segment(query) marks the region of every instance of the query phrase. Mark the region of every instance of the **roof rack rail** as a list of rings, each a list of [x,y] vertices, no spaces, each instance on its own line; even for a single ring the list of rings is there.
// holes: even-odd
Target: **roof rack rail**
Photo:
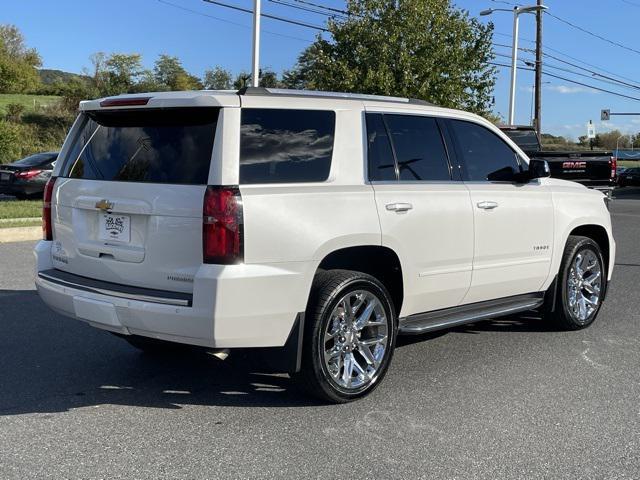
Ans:
[[[237,92],[238,95],[259,96],[275,96],[279,95],[286,96],[298,96],[312,98],[329,98],[359,100],[368,100],[386,102],[395,102],[431,106],[435,106],[434,104],[420,99],[414,99],[402,97],[384,96],[380,95],[353,93],[306,90],[286,89],[278,88],[256,87],[244,87]]]

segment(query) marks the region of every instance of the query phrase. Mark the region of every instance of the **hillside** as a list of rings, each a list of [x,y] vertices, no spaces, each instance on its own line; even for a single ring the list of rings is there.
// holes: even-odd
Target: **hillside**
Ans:
[[[74,73],[53,69],[40,69],[39,71],[41,82],[45,85],[52,85],[58,83],[67,83],[74,79],[88,81],[89,77],[82,75]]]

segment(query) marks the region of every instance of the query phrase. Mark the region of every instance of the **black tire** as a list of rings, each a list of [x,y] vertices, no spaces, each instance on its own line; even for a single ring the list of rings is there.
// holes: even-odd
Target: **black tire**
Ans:
[[[586,328],[594,322],[601,307],[607,286],[607,274],[606,267],[601,250],[598,244],[590,238],[582,236],[570,236],[566,244],[557,279],[557,284],[554,291],[547,292],[547,301],[545,307],[545,317],[552,321],[558,328],[566,330],[576,330]],[[599,290],[598,301],[594,309],[583,319],[570,308],[570,287],[569,282],[572,266],[579,254],[583,254],[587,252],[592,252],[599,265],[601,282]]]
[[[314,279],[305,316],[305,322],[301,371],[293,375],[296,382],[310,395],[332,403],[345,403],[367,395],[376,388],[383,378],[392,359],[397,332],[397,320],[391,297],[382,283],[372,276],[359,272],[344,270],[319,271]],[[324,355],[327,344],[324,336],[330,321],[335,327],[336,317],[330,317],[343,298],[351,292],[355,295],[372,294],[378,302],[379,313],[381,306],[386,317],[383,321],[386,335],[384,354],[375,373],[370,376],[356,376],[359,381],[367,381],[359,388],[345,388],[338,383],[342,374],[338,373],[337,377],[333,377],[325,364]],[[350,350],[352,358],[366,360],[360,349],[370,347],[362,347],[360,343]],[[361,308],[351,315],[351,322],[355,326],[356,313],[361,312]],[[334,348],[338,348],[338,340],[329,340],[334,343]],[[357,338],[353,337],[355,342],[361,341],[359,332]],[[338,371],[344,372],[344,367],[338,367]],[[349,375],[349,385],[351,382],[351,375]]]

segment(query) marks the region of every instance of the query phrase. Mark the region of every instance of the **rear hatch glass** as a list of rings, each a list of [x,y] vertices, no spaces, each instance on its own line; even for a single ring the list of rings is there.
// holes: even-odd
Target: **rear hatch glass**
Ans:
[[[193,108],[183,109],[118,111],[98,111],[86,113],[83,124],[68,155],[63,176],[91,180],[185,184],[206,184],[208,175],[218,113],[218,109]]]
[[[97,111],[83,112],[73,135],[69,138],[61,174],[57,181],[53,202],[53,238],[52,257],[55,268],[86,277],[126,285],[181,292],[192,292],[194,274],[202,263],[202,208],[211,162],[219,109],[205,108],[169,108],[163,109]]]

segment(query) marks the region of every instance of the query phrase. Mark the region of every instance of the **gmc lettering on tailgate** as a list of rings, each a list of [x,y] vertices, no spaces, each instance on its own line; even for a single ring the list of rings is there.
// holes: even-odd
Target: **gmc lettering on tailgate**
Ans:
[[[562,163],[562,168],[565,169],[585,169],[586,167],[587,162],[585,161],[566,161]]]

